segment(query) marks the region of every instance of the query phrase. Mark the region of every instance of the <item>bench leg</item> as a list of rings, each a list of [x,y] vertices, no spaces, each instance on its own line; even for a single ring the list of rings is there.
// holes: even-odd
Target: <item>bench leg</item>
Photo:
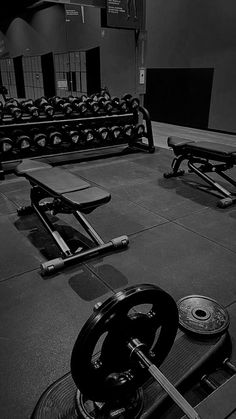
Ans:
[[[2,162],[0,160],[0,180],[4,180],[5,178],[4,171],[2,166]]]
[[[68,266],[78,263],[80,263],[94,256],[100,255],[110,251],[117,250],[124,248],[128,246],[129,241],[127,236],[122,236],[111,240],[107,243],[105,243],[91,249],[83,251],[80,253],[69,256],[65,258],[57,258],[50,261],[45,262],[41,264],[41,275],[49,275]]]
[[[202,178],[205,182],[209,184],[222,195],[223,195],[223,199],[221,199],[218,203],[218,207],[223,208],[225,208],[231,205],[235,202],[236,202],[236,197],[233,196],[231,192],[230,192],[221,185],[213,180],[209,176],[204,173],[191,162],[189,160],[188,165],[191,171],[195,172],[198,176]],[[229,177],[221,172],[215,170],[216,173],[227,180],[229,180]],[[235,182],[231,180],[230,184]]]
[[[167,172],[163,174],[163,177],[166,178],[176,177],[184,175],[185,171],[183,170],[179,170],[179,168],[183,160],[184,161],[186,158],[186,156],[182,156],[182,155],[177,158],[175,158],[173,159],[171,167],[172,167],[172,171],[171,172]]]
[[[72,253],[70,249],[65,242],[62,237],[51,222],[44,211],[41,209],[39,204],[33,203],[32,202],[32,207],[39,217],[43,224],[46,228],[63,254],[66,256],[68,256],[72,255]]]
[[[103,239],[98,234],[91,225],[86,219],[79,211],[75,211],[74,214],[75,217],[86,231],[88,234],[97,245],[103,245],[104,243]]]
[[[65,208],[61,202],[49,202],[41,202],[46,198],[54,198],[48,196],[48,194],[38,186],[34,186],[31,190],[31,206],[22,208],[18,211],[18,215],[22,215],[35,212],[53,239],[60,251],[61,257],[45,262],[41,264],[41,273],[44,275],[50,274],[66,266],[81,262],[92,257],[109,251],[122,249],[128,246],[129,240],[127,236],[123,236],[115,238],[106,243],[103,240],[80,211],[76,211],[68,207]],[[92,240],[88,240],[88,237],[83,236],[78,242],[80,244],[77,250],[73,251],[64,239],[51,221],[47,214],[50,210],[53,214],[60,213],[73,214],[83,229]]]
[[[83,250],[83,248],[79,246],[79,251],[72,252],[67,244],[48,217],[46,211],[50,209],[50,204],[41,204],[36,200],[31,201],[31,206],[22,209],[22,212],[19,212],[20,215],[35,211],[38,216],[61,252],[62,256],[41,264],[41,275],[49,275],[68,266],[78,263],[80,263],[95,256],[111,251],[123,249],[128,246],[129,240],[127,236],[121,236],[113,239],[106,243],[103,240],[100,236],[82,214],[78,210],[72,213],[80,224],[90,237],[94,243],[94,247]]]

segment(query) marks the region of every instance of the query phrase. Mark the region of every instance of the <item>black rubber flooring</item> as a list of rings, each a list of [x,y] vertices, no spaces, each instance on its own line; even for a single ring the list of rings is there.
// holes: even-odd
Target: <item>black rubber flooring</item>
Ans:
[[[130,285],[145,283],[156,284],[171,294],[176,300],[189,294],[198,294],[212,297],[227,307],[236,301],[236,206],[223,210],[216,207],[217,195],[209,193],[209,189],[191,173],[184,178],[163,180],[163,172],[169,170],[173,155],[167,150],[160,149],[153,155],[141,153],[63,166],[70,171],[111,192],[112,198],[111,202],[99,208],[87,217],[98,232],[106,240],[125,234],[129,235],[130,245],[126,250],[93,259],[86,263],[66,269],[62,272],[46,278],[40,276],[39,263],[48,257],[52,258],[58,255],[57,249],[35,214],[19,218],[16,211],[19,206],[29,203],[29,185],[25,180],[11,176],[0,184],[0,321],[0,368],[1,374],[0,417],[4,419],[29,418],[40,395],[51,383],[69,371],[71,350],[81,328],[92,312],[95,303],[106,299],[115,291]],[[76,223],[66,215],[54,218],[69,237],[77,238]],[[233,340],[233,359],[236,359],[236,330],[229,329]]]

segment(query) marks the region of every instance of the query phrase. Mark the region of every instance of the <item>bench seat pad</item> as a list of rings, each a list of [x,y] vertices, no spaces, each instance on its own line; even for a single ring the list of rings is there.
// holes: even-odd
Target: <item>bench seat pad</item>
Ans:
[[[42,162],[38,160],[27,159],[23,159],[17,166],[15,169],[16,174],[19,176],[23,176],[27,173],[34,172],[32,171],[43,169],[48,169],[53,167],[50,164]]]
[[[26,174],[25,175],[29,180],[43,188],[52,191],[53,194],[62,194],[68,192],[76,191],[90,187],[90,184],[79,177],[61,168],[53,167],[55,168],[51,168],[43,170],[40,169]]]
[[[36,185],[49,192],[54,197],[59,196],[64,203],[80,211],[86,210],[87,211],[104,204],[110,201],[111,197],[111,194],[101,188],[94,186],[82,179],[78,176],[73,174],[62,168],[53,167],[49,164],[29,159],[25,159],[19,164],[15,170],[18,175],[26,177],[30,182],[31,184]]]
[[[44,189],[50,190],[54,194],[62,194],[66,192],[70,192],[88,188],[91,186],[88,182],[62,168],[53,167],[49,164],[38,161],[28,159],[24,159],[16,168],[16,173],[20,176],[25,176],[30,182],[35,183]]]
[[[169,137],[167,142],[169,147],[173,148],[176,153],[180,154],[188,152],[194,156],[200,155],[204,157],[204,154],[206,154],[206,157],[211,158],[218,157],[218,161],[220,158],[228,160],[228,159],[232,160],[236,162],[236,146],[209,142],[210,141],[193,141],[178,137]]]
[[[194,143],[194,141],[179,137],[173,136],[169,136],[167,142],[169,147],[184,147],[189,143]]]
[[[71,206],[79,207],[79,210],[87,210],[90,208],[96,207],[106,203],[110,201],[111,197],[110,193],[109,193],[104,190],[97,187],[90,187],[90,188],[72,192],[62,194],[62,198],[64,202]]]
[[[235,147],[228,145],[223,144],[200,141],[201,142],[196,142],[188,144],[187,145],[188,149],[205,151],[220,154],[222,154],[222,156],[235,156],[236,158],[236,147]]]
[[[196,142],[182,138],[178,137],[169,137],[168,140],[168,146],[169,146],[173,148],[181,149],[188,151],[194,155],[194,153],[200,151],[198,152],[204,153],[204,151],[209,154],[215,154],[222,155],[222,157],[231,157],[236,159],[236,146],[234,146],[222,144],[212,142],[202,141]]]

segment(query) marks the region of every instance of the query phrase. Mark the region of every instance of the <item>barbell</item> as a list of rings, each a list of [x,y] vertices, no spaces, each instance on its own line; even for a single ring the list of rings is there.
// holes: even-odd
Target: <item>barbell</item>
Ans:
[[[190,419],[199,419],[198,414],[161,372],[159,368],[171,349],[178,329],[178,309],[174,300],[167,292],[156,286],[149,284],[142,284],[137,286],[132,286],[116,293],[104,302],[96,305],[93,313],[80,331],[72,351],[71,360],[71,374],[80,394],[84,400],[92,400],[98,405],[107,404],[116,408],[127,404],[128,399],[135,400],[135,395],[151,375],[172,398]],[[84,417],[93,417],[86,413]]]

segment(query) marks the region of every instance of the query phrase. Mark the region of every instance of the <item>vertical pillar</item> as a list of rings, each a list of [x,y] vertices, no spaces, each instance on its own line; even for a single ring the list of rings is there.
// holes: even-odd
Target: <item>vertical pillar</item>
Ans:
[[[146,18],[146,0],[142,0],[142,13],[140,25],[140,29],[137,29],[135,33],[136,37],[136,91],[139,96],[141,105],[143,105],[144,99],[144,95],[146,92],[146,57],[147,41]]]

